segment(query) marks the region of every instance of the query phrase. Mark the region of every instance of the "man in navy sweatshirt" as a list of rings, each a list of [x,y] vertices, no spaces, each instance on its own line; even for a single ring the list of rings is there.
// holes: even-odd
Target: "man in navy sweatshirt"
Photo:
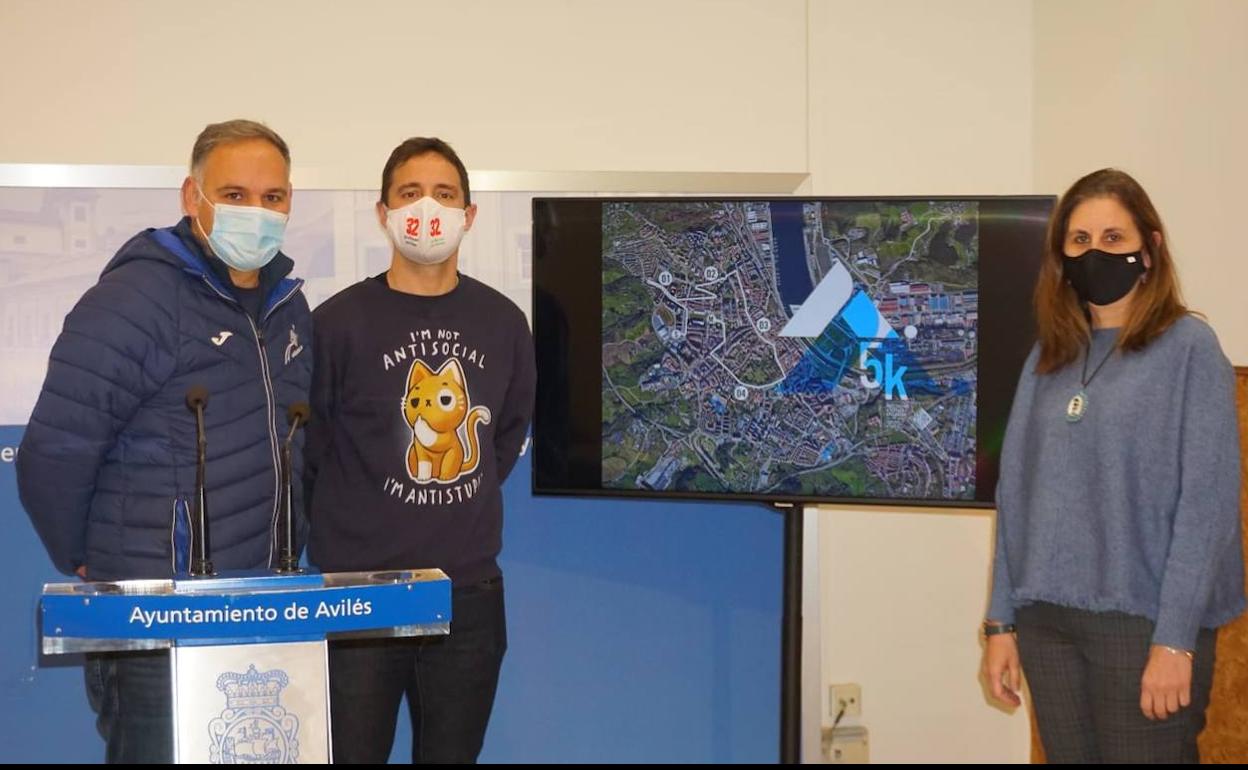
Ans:
[[[187,571],[189,555],[189,520],[196,479],[196,417],[186,406],[187,391],[196,386],[209,394],[204,416],[208,442],[207,472],[212,558],[216,570],[252,569],[273,566],[279,494],[279,437],[289,405],[306,400],[311,377],[311,316],[299,281],[288,277],[294,263],[279,251],[291,202],[289,149],[269,127],[244,119],[207,126],[196,140],[181,197],[184,218],[174,227],[141,231],[124,244],[69,315],[51,353],[46,379],[25,433],[16,466],[20,498],[57,569],[90,580],[168,578]],[[89,655],[86,666],[87,689],[111,763],[173,762],[172,707],[168,652]]]
[[[413,762],[473,762],[478,757],[493,703],[506,640],[502,577],[496,559],[501,549],[502,509],[501,484],[515,465],[526,436],[536,394],[533,343],[523,312],[503,294],[457,271],[460,240],[476,218],[464,165],[449,145],[435,138],[412,138],[397,146],[384,167],[377,216],[393,247],[389,270],[355,284],[322,304],[314,314],[316,348],[305,480],[310,497],[310,560],[325,572],[438,567],[453,580],[451,630],[448,637],[337,642],[329,650],[334,761],[384,763],[390,757],[400,700],[407,695],[413,730]]]

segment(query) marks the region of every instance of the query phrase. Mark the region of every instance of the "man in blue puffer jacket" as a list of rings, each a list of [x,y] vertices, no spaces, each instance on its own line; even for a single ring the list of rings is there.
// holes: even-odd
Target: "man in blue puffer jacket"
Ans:
[[[187,568],[189,519],[196,478],[196,418],[186,405],[187,390],[198,385],[209,393],[204,419],[208,442],[206,477],[213,565],[218,571],[272,567],[276,563],[280,444],[285,434],[287,407],[308,398],[311,364],[311,318],[299,281],[288,277],[294,263],[279,251],[291,202],[288,146],[275,132],[259,123],[238,120],[207,126],[197,139],[180,197],[185,217],[173,228],[144,230],[127,242],[68,316],[50,356],[47,377],[23,439],[17,463],[20,498],[57,569],[92,580],[171,577]],[[112,762],[172,761],[172,730],[167,653],[95,655],[87,663],[88,693]],[[295,511],[301,511],[301,485],[295,481]]]

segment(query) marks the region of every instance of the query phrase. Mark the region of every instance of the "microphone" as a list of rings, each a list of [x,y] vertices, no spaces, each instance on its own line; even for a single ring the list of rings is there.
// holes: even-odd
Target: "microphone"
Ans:
[[[287,409],[287,418],[291,427],[282,449],[282,509],[281,529],[282,535],[278,573],[295,573],[300,571],[294,541],[292,470],[292,445],[297,430],[309,421],[311,412],[307,402],[295,402]]]
[[[306,425],[310,418],[311,412],[308,403],[304,402],[295,402],[287,409],[287,415],[288,423],[292,425],[292,435],[297,421]]]
[[[206,407],[208,399],[208,392],[203,386],[195,385],[188,389],[186,396],[186,403],[189,409],[193,411]]]
[[[187,407],[196,414],[197,448],[196,471],[195,506],[192,518],[193,551],[191,556],[190,575],[194,577],[208,576],[215,574],[210,556],[209,530],[205,486],[206,444],[206,436],[204,424],[204,412],[208,399],[208,391],[203,386],[195,385],[188,389],[186,396]]]

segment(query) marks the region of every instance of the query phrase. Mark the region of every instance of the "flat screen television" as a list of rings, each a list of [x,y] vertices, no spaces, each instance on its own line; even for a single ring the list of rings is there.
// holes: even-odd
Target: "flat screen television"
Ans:
[[[538,374],[538,399],[533,428],[533,491],[538,494],[599,495],[751,500],[770,503],[850,502],[913,505],[982,506],[992,504],[1003,432],[1018,374],[1035,338],[1031,299],[1053,197],[865,197],[861,198],[535,198],[533,205],[533,318]]]

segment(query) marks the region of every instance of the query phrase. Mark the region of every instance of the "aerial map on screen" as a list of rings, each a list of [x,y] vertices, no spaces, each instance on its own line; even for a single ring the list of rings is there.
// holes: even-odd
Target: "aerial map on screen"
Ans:
[[[691,201],[605,203],[602,218],[602,484],[617,489],[852,497],[974,499],[979,223],[976,202],[901,200],[859,201]]]

